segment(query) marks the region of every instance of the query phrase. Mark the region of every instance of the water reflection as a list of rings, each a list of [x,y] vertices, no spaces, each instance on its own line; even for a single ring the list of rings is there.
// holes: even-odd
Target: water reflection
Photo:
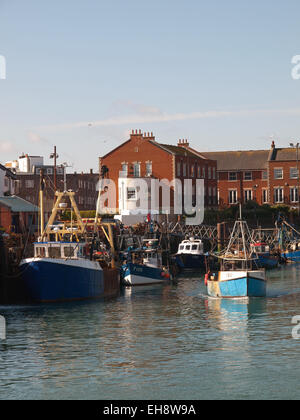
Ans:
[[[285,392],[297,396],[297,374],[300,374],[299,343],[291,339],[291,317],[300,314],[300,272],[298,266],[289,266],[284,270],[276,270],[268,273],[268,298],[236,299],[212,299],[207,296],[203,280],[197,275],[191,278],[181,277],[176,283],[123,289],[119,296],[114,299],[53,305],[42,305],[18,307],[1,307],[0,312],[7,317],[7,340],[5,344],[0,343],[1,368],[0,372],[1,398],[30,398],[153,399],[183,399],[260,397],[268,393],[271,398],[279,395],[279,390],[272,385],[281,381],[281,398]]]

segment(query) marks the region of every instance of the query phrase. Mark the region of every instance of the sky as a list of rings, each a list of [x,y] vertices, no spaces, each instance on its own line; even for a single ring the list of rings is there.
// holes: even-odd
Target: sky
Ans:
[[[47,164],[56,144],[59,163],[67,162],[71,171],[98,170],[98,158],[128,139],[132,129],[140,129],[144,132],[153,132],[158,142],[175,145],[180,138],[188,139],[192,147],[200,151],[268,149],[273,139],[277,146],[287,146],[300,138],[300,79],[292,78],[292,58],[300,53],[300,0],[181,0],[52,0],[48,2],[37,0],[0,0],[0,56],[6,60],[5,79],[0,77],[0,163],[15,159],[22,153],[44,156]]]

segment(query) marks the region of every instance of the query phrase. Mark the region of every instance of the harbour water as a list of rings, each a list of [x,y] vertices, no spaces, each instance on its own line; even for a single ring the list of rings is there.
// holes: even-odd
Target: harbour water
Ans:
[[[0,399],[143,399],[147,400],[222,399],[300,399],[299,379],[300,375],[300,341],[292,338],[292,317],[300,314],[300,265],[295,264],[268,273],[267,297],[248,300],[225,300],[208,298],[202,278],[193,275],[182,277],[174,284],[139,287],[132,289],[125,289],[114,299],[62,304],[15,306],[0,306],[0,314],[6,317],[7,339],[0,342]]]

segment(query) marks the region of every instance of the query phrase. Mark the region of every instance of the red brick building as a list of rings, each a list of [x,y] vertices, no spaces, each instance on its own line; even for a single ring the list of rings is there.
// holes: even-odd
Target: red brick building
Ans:
[[[156,141],[152,133],[143,133],[137,130],[132,132],[129,139],[113,150],[108,153],[104,156],[99,158],[100,172],[103,167],[108,167],[108,178],[114,181],[117,188],[117,211],[123,211],[131,200],[134,204],[135,194],[134,188],[122,189],[121,185],[131,178],[155,179],[160,180],[164,179],[171,181],[176,179],[180,180],[183,185],[185,179],[191,179],[193,186],[193,195],[195,192],[196,179],[203,179],[205,191],[205,205],[212,207],[217,205],[217,169],[216,162],[201,155],[189,148],[189,145],[186,140],[180,140],[177,145],[167,145]],[[171,209],[173,204],[171,196]]]
[[[95,210],[98,194],[96,187],[99,180],[99,175],[92,172],[88,173],[76,173],[66,174],[67,189],[71,189],[77,193],[75,197],[79,210]],[[16,178],[18,182],[18,187],[16,193],[18,196],[38,206],[39,199],[40,179],[40,169],[39,167],[32,173],[16,173]],[[54,200],[54,182],[53,178],[54,168],[53,166],[44,166],[43,168],[45,180],[44,199],[45,207],[45,212],[50,213],[52,209]],[[63,168],[58,168],[56,180],[58,190],[62,191],[64,187],[64,177],[60,170]]]
[[[266,204],[285,204],[294,207],[298,207],[298,197],[299,177],[297,153],[297,149],[292,147],[286,148],[276,148],[274,141],[269,150],[234,151],[218,152],[208,152],[202,153],[205,157],[217,160],[218,170],[218,200],[220,208],[235,204],[239,202],[244,203],[250,200],[256,201],[259,205]]]

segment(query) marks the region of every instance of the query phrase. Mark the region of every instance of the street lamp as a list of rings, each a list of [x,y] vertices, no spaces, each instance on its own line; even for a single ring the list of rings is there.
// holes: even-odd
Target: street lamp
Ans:
[[[298,158],[299,142],[295,144],[294,143],[290,143],[290,147],[291,147],[296,149],[296,156],[297,174],[297,191],[298,213],[298,217],[300,213],[299,202],[299,162]]]

